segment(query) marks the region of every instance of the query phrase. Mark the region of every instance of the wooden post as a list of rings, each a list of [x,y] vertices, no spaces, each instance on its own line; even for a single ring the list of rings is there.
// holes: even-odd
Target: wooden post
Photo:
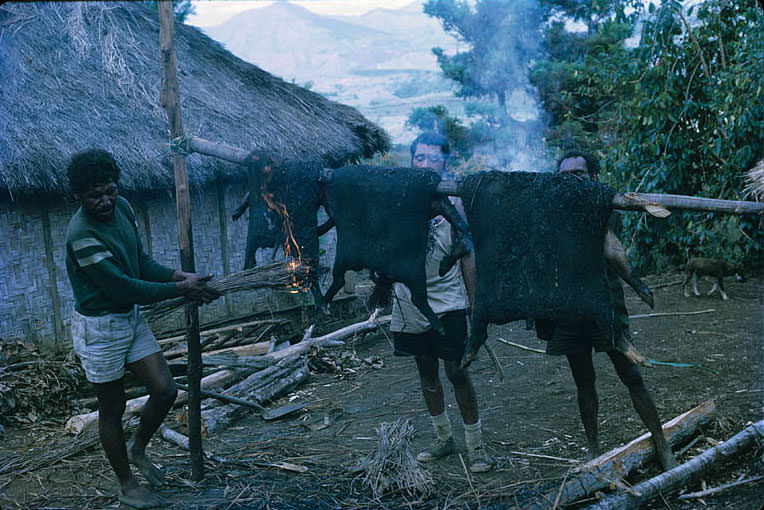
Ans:
[[[200,385],[202,368],[198,314],[198,305],[191,303],[186,306],[186,324],[188,351],[189,421],[188,425],[192,480],[199,481],[204,477],[201,435],[201,406]],[[183,130],[179,99],[179,87],[177,75],[177,65],[174,44],[174,16],[172,0],[163,0],[158,2],[160,29],[160,41],[162,72],[161,104],[167,112],[171,138],[177,138],[183,135]],[[187,170],[185,155],[174,153],[173,157],[181,267],[184,272],[195,272],[190,211],[190,201]]]
[[[223,184],[219,176],[216,180],[216,189],[219,220],[221,255],[224,275],[230,274],[230,264],[228,246],[227,217],[225,205],[225,196]],[[226,294],[224,297],[229,317],[233,315],[233,304],[230,295]]]
[[[57,287],[57,274],[54,257],[55,250],[53,246],[48,208],[47,203],[43,202],[40,205],[45,253],[46,267],[48,272],[50,295],[52,303],[55,338],[55,348],[57,352],[61,352],[63,345],[63,328],[61,314],[61,305]]]

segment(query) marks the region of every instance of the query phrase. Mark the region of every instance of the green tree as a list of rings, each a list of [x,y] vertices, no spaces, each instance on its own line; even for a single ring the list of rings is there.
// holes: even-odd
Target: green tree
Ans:
[[[549,20],[545,32],[546,60],[537,62],[530,74],[548,114],[547,142],[560,150],[572,145],[585,147],[600,154],[610,184],[619,189],[660,193],[674,193],[736,200],[743,199],[743,174],[764,156],[764,120],[761,71],[764,67],[762,21],[762,9],[753,1],[706,0],[685,11],[681,3],[672,0],[643,10],[641,4],[628,16],[625,2],[595,2],[597,10],[586,10],[586,2],[548,0]],[[713,214],[676,213],[664,221],[628,213],[625,223],[632,255],[642,267],[654,269],[683,262],[687,253],[760,263],[762,237],[755,218],[740,218]],[[568,33],[559,18],[560,14],[585,21],[585,32]]]
[[[174,17],[179,23],[184,23],[189,15],[195,14],[195,9],[190,0],[173,0]],[[144,3],[150,5],[152,8],[157,9],[157,0],[144,0]]]

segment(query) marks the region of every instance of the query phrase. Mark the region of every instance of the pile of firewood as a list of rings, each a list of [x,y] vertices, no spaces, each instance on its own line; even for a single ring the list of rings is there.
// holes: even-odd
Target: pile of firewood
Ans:
[[[202,417],[207,433],[212,433],[223,428],[253,407],[281,396],[307,379],[309,375],[308,360],[311,350],[317,347],[339,346],[344,345],[344,340],[367,334],[388,323],[390,316],[377,317],[376,311],[369,319],[318,337],[312,337],[313,327],[308,328],[301,341],[292,345],[288,342],[279,343],[274,335],[264,340],[270,333],[288,325],[286,321],[276,319],[250,322],[201,332],[203,346],[202,361],[205,369],[200,387],[204,390],[214,390],[221,393],[222,397],[204,399],[202,405]],[[186,347],[181,343],[182,337],[172,337],[160,340],[171,366],[178,365],[185,366]],[[66,431],[77,434],[96,426],[98,418],[98,411],[72,416],[66,424]],[[148,397],[144,395],[127,401],[125,418],[139,413]],[[165,427],[161,435],[180,444],[186,440]],[[187,403],[188,395],[185,390],[179,390],[176,407]],[[244,405],[221,401],[225,396],[239,399]],[[184,382],[185,376],[179,376],[179,382]]]

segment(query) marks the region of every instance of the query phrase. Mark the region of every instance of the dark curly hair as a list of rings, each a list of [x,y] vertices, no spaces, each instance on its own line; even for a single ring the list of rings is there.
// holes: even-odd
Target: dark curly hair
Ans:
[[[101,184],[111,180],[118,184],[120,176],[120,169],[112,155],[107,151],[100,149],[88,149],[77,153],[72,156],[66,171],[71,191],[76,194],[80,194],[97,184]]]
[[[561,158],[557,160],[556,171],[559,171],[560,165],[564,159],[582,157],[586,162],[587,166],[587,170],[590,175],[598,175],[601,169],[598,157],[591,153],[583,150],[574,149],[566,152]]]

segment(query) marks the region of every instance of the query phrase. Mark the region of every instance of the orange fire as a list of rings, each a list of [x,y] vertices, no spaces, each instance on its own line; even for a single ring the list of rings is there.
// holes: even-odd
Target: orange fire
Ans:
[[[294,235],[291,225],[291,220],[285,204],[275,201],[273,193],[263,191],[262,196],[268,207],[279,215],[282,219],[285,236],[284,249],[285,257],[289,260],[286,267],[293,271],[292,278],[292,282],[287,286],[291,293],[307,292],[308,287],[303,285],[299,282],[295,273],[303,264],[300,248]],[[305,275],[306,277],[310,267],[305,263]],[[292,253],[293,248],[295,253]]]

